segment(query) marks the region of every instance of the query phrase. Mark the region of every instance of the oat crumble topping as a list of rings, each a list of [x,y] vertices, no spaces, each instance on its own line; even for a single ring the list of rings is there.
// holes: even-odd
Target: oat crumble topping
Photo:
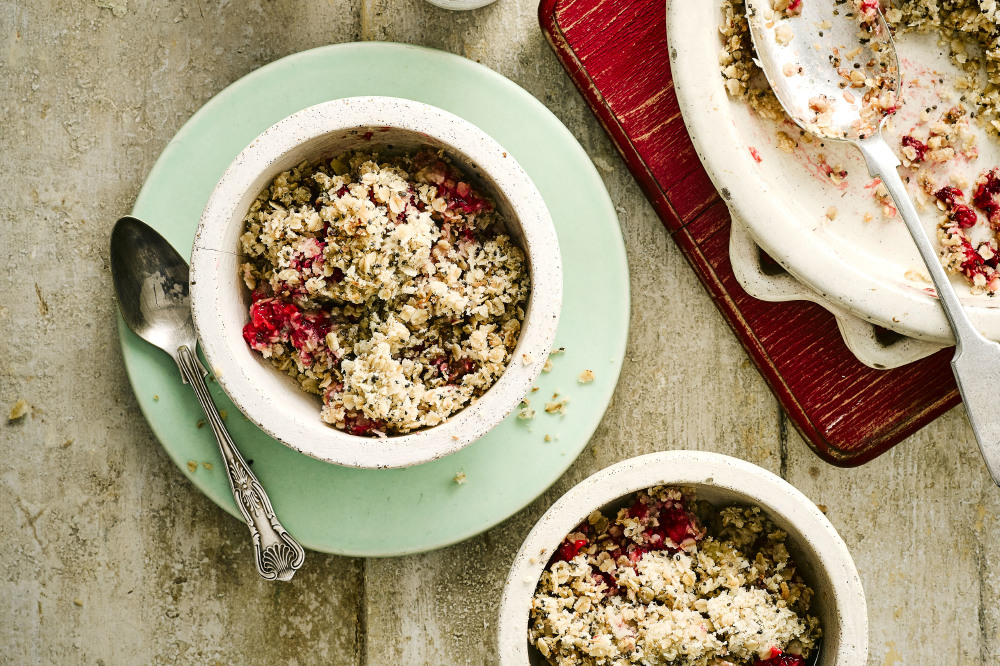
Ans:
[[[304,391],[322,396],[321,420],[349,433],[361,436],[399,434],[439,424],[480,397],[500,376],[509,363],[520,332],[530,286],[524,254],[507,236],[503,220],[492,201],[471,187],[441,154],[425,151],[413,155],[380,160],[377,154],[350,154],[319,164],[304,163],[277,176],[252,205],[244,221],[242,278],[254,294],[244,337],[250,346],[298,381]]]
[[[695,498],[693,491],[659,486],[637,494],[635,500],[611,519],[596,511],[562,542],[541,577],[530,610],[529,640],[550,664],[561,666],[648,664],[676,666],[801,666],[815,648],[821,635],[819,621],[808,613],[813,591],[802,579],[785,545],[786,535],[772,525],[757,507],[730,507],[719,510]]]

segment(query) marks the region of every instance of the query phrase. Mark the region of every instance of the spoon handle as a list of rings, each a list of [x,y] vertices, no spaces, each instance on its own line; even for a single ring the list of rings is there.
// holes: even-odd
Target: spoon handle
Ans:
[[[899,161],[878,132],[871,137],[858,143],[873,177],[879,177],[885,185],[911,235],[928,270],[945,313],[956,338],[956,352],[951,363],[967,414],[988,469],[995,483],[1000,487],[1000,412],[997,408],[996,392],[1000,386],[1000,344],[986,339],[975,328],[964,309],[952,284],[941,264],[939,255],[923,227],[897,170]]]
[[[261,577],[267,580],[289,581],[296,571],[303,564],[305,555],[303,548],[290,536],[277,519],[268,497],[263,488],[233,443],[212,400],[193,350],[184,344],[177,349],[175,358],[183,379],[194,390],[215,435],[224,459],[228,478],[236,502],[250,530],[254,546],[256,567]]]

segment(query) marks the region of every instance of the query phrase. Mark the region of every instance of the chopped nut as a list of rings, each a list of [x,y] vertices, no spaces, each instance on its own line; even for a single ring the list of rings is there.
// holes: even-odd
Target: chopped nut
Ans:
[[[544,410],[548,413],[553,414],[557,413],[560,414],[565,414],[567,405],[569,401],[569,397],[565,397],[561,400],[557,401],[554,400],[546,403]]]
[[[29,404],[23,399],[18,399],[9,412],[8,421],[16,421],[23,418],[29,412]]]
[[[461,485],[467,482],[466,475],[464,471],[460,471],[454,476],[453,480],[456,484]]]

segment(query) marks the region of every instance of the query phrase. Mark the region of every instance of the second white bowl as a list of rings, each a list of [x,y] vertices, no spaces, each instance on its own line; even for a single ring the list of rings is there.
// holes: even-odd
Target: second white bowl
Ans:
[[[868,623],[865,597],[854,561],[834,527],[813,502],[783,479],[751,463],[716,453],[688,451],[672,451],[645,455],[618,463],[592,475],[563,495],[538,521],[518,551],[507,579],[501,603],[498,633],[501,665],[514,666],[546,663],[528,643],[528,624],[532,599],[540,577],[552,555],[564,538],[597,508],[612,516],[631,493],[658,485],[676,485],[694,487],[698,497],[720,508],[731,505],[758,505],[776,526],[788,534],[787,544],[805,581],[815,590],[811,611],[819,618],[824,632],[817,666],[865,666],[868,652]]]

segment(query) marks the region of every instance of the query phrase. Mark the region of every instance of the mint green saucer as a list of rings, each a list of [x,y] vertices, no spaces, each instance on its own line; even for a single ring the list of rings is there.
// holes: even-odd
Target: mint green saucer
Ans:
[[[231,435],[268,492],[282,524],[308,549],[353,556],[393,556],[435,549],[466,539],[490,528],[530,503],[558,478],[578,456],[597,427],[612,396],[622,364],[629,322],[629,286],[627,260],[614,209],[602,182],[585,152],[558,119],[530,94],[493,71],[454,54],[394,43],[355,43],[323,47],[293,55],[252,72],[215,96],[182,127],[157,160],[139,195],[132,213],[158,230],[185,256],[190,255],[195,229],[208,196],[233,158],[263,130],[289,114],[323,101],[356,95],[384,95],[413,99],[448,110],[481,127],[509,151],[531,176],[549,207],[558,234],[564,262],[564,304],[555,345],[567,350],[553,358],[551,373],[543,373],[529,398],[538,415],[531,422],[509,417],[485,437],[456,454],[417,467],[395,470],[358,470],[335,466],[296,453],[267,436],[242,416],[216,384],[210,383],[217,406],[224,411]],[[201,491],[234,516],[238,516],[211,430],[200,426],[203,416],[192,391],[183,385],[171,357],[135,337],[120,320],[119,331],[126,368],[142,411],[170,457]],[[570,398],[565,415],[546,414],[543,406],[557,392]],[[594,372],[594,382],[580,385],[576,377],[586,368]],[[453,480],[460,472],[466,476],[463,485]]]

